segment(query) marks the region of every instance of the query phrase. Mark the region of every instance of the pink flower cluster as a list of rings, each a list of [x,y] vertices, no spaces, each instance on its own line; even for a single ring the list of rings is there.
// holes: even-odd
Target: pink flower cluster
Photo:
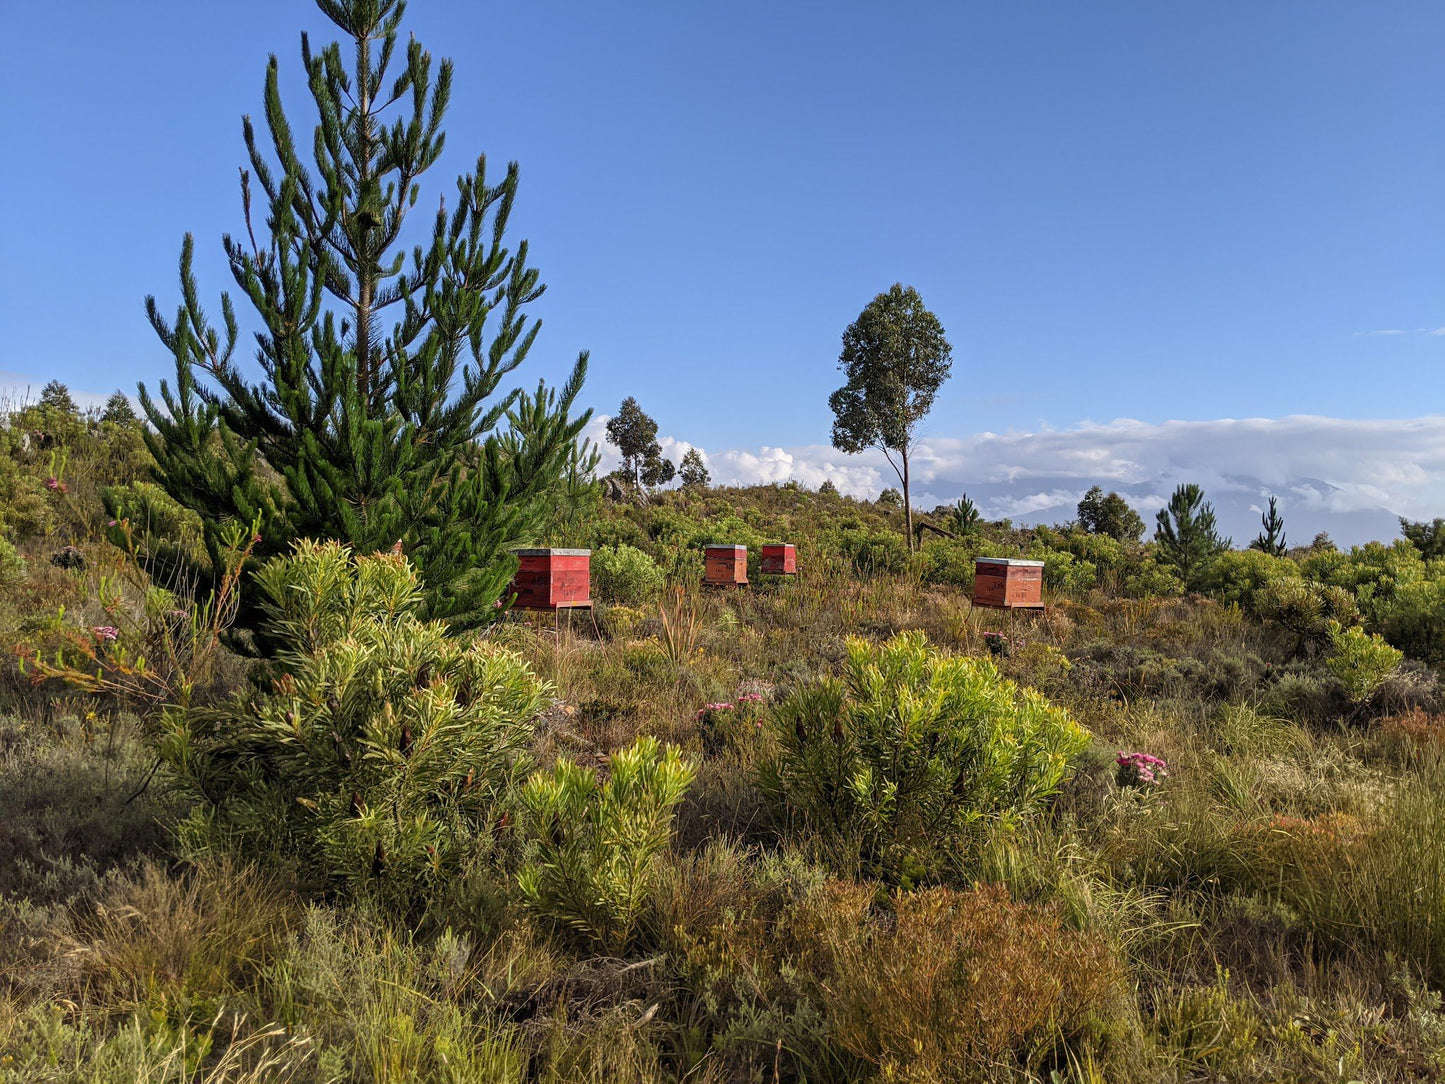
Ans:
[[[68,488],[65,483],[53,476],[47,478],[45,485],[47,489],[56,492],[67,492]]]
[[[740,704],[749,703],[761,703],[765,698],[761,693],[746,693],[738,696],[736,701]]]
[[[731,702],[715,702],[706,704],[695,713],[695,720],[701,720],[706,716],[710,714],[719,713],[733,710],[734,706]]]
[[[91,629],[93,634],[98,640],[108,642],[118,640],[119,632],[118,628],[110,626],[96,626]]]
[[[1119,781],[1121,785],[1154,785],[1169,775],[1168,766],[1165,760],[1146,753],[1138,752],[1127,753],[1121,750],[1116,759],[1119,770]]]

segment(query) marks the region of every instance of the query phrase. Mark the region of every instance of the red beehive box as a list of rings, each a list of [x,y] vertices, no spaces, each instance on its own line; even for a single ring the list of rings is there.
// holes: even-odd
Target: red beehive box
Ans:
[[[797,571],[795,546],[791,544],[764,544],[761,549],[761,570],[764,574],[779,575],[795,575]]]
[[[973,604],[977,606],[1011,609],[1042,609],[1043,561],[979,557],[976,561],[976,569]]]
[[[590,607],[590,549],[525,549],[514,551],[519,559],[519,567],[510,588],[515,595],[514,607],[522,609],[549,610]]]
[[[740,545],[706,545],[705,550],[705,571],[704,584],[709,585],[747,585],[747,547]]]

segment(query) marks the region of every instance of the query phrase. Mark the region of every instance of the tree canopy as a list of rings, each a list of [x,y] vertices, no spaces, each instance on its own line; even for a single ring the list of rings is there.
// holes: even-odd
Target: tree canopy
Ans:
[[[607,439],[618,449],[622,459],[621,471],[633,485],[644,487],[664,485],[672,480],[676,472],[674,464],[663,456],[657,438],[658,426],[655,420],[643,411],[635,398],[630,396],[623,401],[616,416],[608,420],[606,427]]]
[[[1144,533],[1145,525],[1138,513],[1116,492],[1111,491],[1106,495],[1100,486],[1096,485],[1089,489],[1077,506],[1078,523],[1089,533],[1106,535],[1120,542],[1137,542]]]
[[[924,304],[916,289],[897,284],[875,297],[845,331],[838,365],[847,382],[830,396],[829,404],[835,415],[831,439],[835,448],[854,454],[873,446],[881,449],[901,483],[907,539],[913,545],[910,460],[916,443],[917,427],[930,410],[938,390],[951,373],[952,351],[939,320]]]

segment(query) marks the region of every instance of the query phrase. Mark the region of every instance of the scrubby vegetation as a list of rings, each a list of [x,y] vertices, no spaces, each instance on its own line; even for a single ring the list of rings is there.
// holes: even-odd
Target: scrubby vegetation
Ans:
[[[111,506],[151,517],[176,544],[203,545],[200,525],[148,483],[140,422],[118,407],[82,415],[59,387],[0,426],[0,693],[0,1081],[932,1081],[1431,1080],[1445,1075],[1445,692],[1445,565],[1427,531],[1390,544],[1217,551],[1216,541],[1151,543],[1102,491],[1089,497],[1087,524],[1023,530],[938,508],[916,553],[903,543],[903,510],[790,485],[731,491],[701,485],[612,501],[580,478],[533,542],[594,548],[596,614],[508,615],[466,634],[433,618],[409,556],[307,542],[235,578],[277,649],[258,661],[231,654],[223,631],[234,604],[146,574]],[[982,553],[1044,560],[1048,610],[1032,618],[971,607],[972,557]],[[699,588],[701,545],[796,542],[802,573],[726,594]]]

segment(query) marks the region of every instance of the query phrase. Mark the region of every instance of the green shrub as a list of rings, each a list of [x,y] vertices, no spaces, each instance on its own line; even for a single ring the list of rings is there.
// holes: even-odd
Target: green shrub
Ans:
[[[1138,562],[1124,578],[1123,589],[1125,594],[1132,598],[1147,598],[1151,597],[1172,598],[1182,596],[1185,591],[1185,584],[1172,567],[1158,562],[1151,555]]]
[[[19,585],[26,578],[27,568],[25,560],[17,554],[12,544],[0,534],[0,590],[9,590]]]
[[[601,547],[593,553],[591,560],[594,588],[598,597],[603,601],[635,606],[651,601],[659,594],[664,584],[664,572],[647,553],[629,544]]]
[[[1359,617],[1353,598],[1345,588],[1287,577],[1283,577],[1269,582],[1253,595],[1252,606],[1254,613],[1263,620],[1274,623],[1296,635],[1301,643],[1321,643],[1329,639],[1331,622],[1353,624]]]
[[[839,533],[838,549],[852,565],[854,572],[859,576],[867,578],[880,575],[896,575],[905,572],[911,566],[911,557],[905,539],[897,532],[871,532],[860,530],[846,530]]]
[[[923,582],[934,585],[951,586],[971,589],[974,582],[977,545],[973,540],[965,541],[941,541],[928,544],[922,552]]]
[[[1257,593],[1280,579],[1300,579],[1300,570],[1293,560],[1250,549],[1222,552],[1210,563],[1202,577],[1201,589],[1223,602],[1237,604],[1248,613],[1256,613],[1255,600]]]
[[[1398,589],[1383,610],[1381,629],[1389,641],[1412,657],[1437,667],[1445,665],[1445,576],[1409,584]]]
[[[217,709],[172,710],[163,721],[160,751],[184,782],[197,807],[182,827],[182,839],[201,849],[234,844],[251,853],[288,853],[323,879],[405,910],[423,906],[434,887],[447,884],[490,837],[498,805],[523,766],[533,721],[550,691],[516,655],[480,640],[450,637],[444,623],[417,617],[422,599],[418,574],[402,557],[390,555],[354,556],[340,544],[301,542],[291,556],[270,561],[257,576],[271,632],[283,645],[269,691],[233,699]]]
[[[1089,733],[1041,695],[1004,679],[990,661],[946,655],[929,647],[922,633],[903,633],[882,646],[850,638],[842,679],[826,679],[800,690],[779,704],[774,717],[782,753],[764,783],[808,826],[854,849],[867,868],[889,879],[913,878],[932,858],[960,855],[985,822],[1013,823],[1037,809],[1063,782],[1070,760],[1088,745]]]
[[[1029,551],[1029,558],[1045,561],[1043,574],[1045,585],[1053,591],[1071,595],[1085,594],[1095,586],[1098,578],[1096,566],[1092,562],[1076,559],[1074,555],[1065,551],[1036,547]]]
[[[1329,628],[1329,635],[1334,651],[1326,664],[1335,677],[1340,681],[1352,702],[1360,703],[1368,699],[1397,669],[1403,657],[1402,652],[1390,646],[1377,634],[1368,634],[1358,627],[1344,628],[1337,622],[1332,622]]]
[[[524,899],[540,914],[587,937],[617,955],[630,943],[651,887],[655,859],[671,840],[674,812],[695,775],[694,768],[673,745],[663,746],[653,737],[643,737],[611,756],[609,776],[602,782],[596,773],[562,757],[551,771],[536,773],[523,789],[524,829],[531,852],[517,879]]]

